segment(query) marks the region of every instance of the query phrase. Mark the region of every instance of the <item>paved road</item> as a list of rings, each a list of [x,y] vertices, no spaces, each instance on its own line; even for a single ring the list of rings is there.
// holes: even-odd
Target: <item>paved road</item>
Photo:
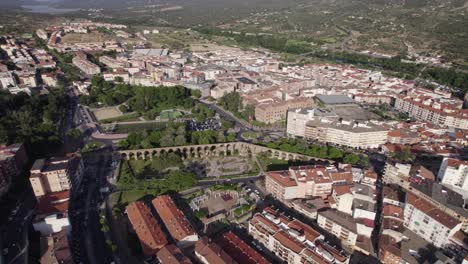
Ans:
[[[256,127],[250,124],[246,121],[240,119],[236,117],[231,113],[227,111],[213,103],[205,100],[200,100],[198,101],[204,104],[209,108],[215,111],[224,119],[233,122],[244,131],[247,131],[252,130],[258,132],[283,132],[284,134],[285,129],[283,128],[262,128]]]
[[[75,263],[89,263],[93,264],[110,263],[112,258],[106,244],[104,235],[100,229],[101,227],[99,221],[100,217],[98,208],[103,200],[99,190],[106,185],[106,176],[110,171],[109,162],[111,155],[108,149],[104,151],[92,154],[84,157],[86,170],[84,176],[82,185],[75,190],[72,190],[72,199],[69,210],[70,214],[70,219],[72,226],[72,252]]]
[[[35,197],[30,188],[29,188],[19,196],[18,201],[14,209],[10,214],[6,224],[2,224],[1,237],[4,249],[8,249],[2,253],[4,253],[4,259],[6,264],[18,264],[27,263],[29,243],[28,236],[29,227],[33,218],[34,208],[37,202]]]

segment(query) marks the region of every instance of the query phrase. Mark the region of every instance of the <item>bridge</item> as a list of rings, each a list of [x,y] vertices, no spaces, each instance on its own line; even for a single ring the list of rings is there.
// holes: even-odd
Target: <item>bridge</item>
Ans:
[[[117,151],[123,159],[132,160],[144,160],[156,158],[166,154],[173,153],[180,155],[183,159],[196,158],[221,157],[226,156],[237,155],[249,157],[262,153],[267,153],[269,157],[284,160],[309,161],[333,162],[333,161],[290,152],[273,149],[249,143],[241,142],[232,142],[228,143],[223,143],[200,145],[192,145],[158,148],[147,149],[127,150]]]

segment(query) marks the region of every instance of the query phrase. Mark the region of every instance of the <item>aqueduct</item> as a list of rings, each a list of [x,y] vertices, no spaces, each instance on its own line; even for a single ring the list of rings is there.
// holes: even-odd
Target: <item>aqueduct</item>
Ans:
[[[190,158],[197,158],[216,157],[236,155],[245,156],[252,156],[263,152],[268,153],[270,157],[285,160],[298,160],[307,161],[311,160],[320,161],[331,161],[329,160],[317,158],[305,155],[278,150],[243,142],[233,142],[229,143],[224,143],[200,145],[192,145],[171,147],[133,150],[128,150],[118,151],[122,158],[129,160],[134,159],[152,159],[165,154],[174,153],[180,155],[183,159]]]

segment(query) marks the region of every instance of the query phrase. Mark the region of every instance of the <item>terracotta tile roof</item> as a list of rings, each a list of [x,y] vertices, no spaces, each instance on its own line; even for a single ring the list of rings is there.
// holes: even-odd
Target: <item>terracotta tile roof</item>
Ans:
[[[325,264],[329,264],[328,263],[327,261],[323,259],[324,258],[314,251],[308,248],[307,248],[302,252],[302,256],[308,260],[310,262],[305,262],[308,263]]]
[[[207,237],[203,237],[202,239],[198,240],[196,244],[195,245],[195,250],[196,254],[200,255],[205,259],[207,264],[233,264],[238,263],[232,259],[227,253],[222,250],[220,246],[214,243],[211,243]]]
[[[405,218],[404,217],[404,212],[403,208],[390,204],[385,204],[383,208],[383,215],[387,217],[393,217],[401,219]]]
[[[168,243],[166,237],[162,231],[160,226],[155,219],[151,213],[149,207],[145,205],[143,201],[137,201],[128,205],[126,208],[127,215],[140,241],[143,251],[146,256],[154,255],[157,251],[163,247]]]
[[[447,161],[447,165],[450,167],[457,167],[461,165],[463,165],[468,166],[468,161],[464,161],[456,159],[450,158],[448,158]]]
[[[364,174],[364,178],[365,177],[373,179],[377,179],[378,177],[377,173],[373,172],[375,171],[370,170],[366,170]]]
[[[157,256],[158,259],[160,263],[169,264],[192,264],[192,263],[189,258],[188,258],[182,253],[180,249],[173,244],[169,244],[171,245],[167,245],[158,251]]]
[[[167,195],[161,195],[152,200],[152,203],[165,225],[169,232],[176,242],[178,242],[189,236],[196,234],[192,227],[181,210],[179,210],[171,197]]]
[[[319,184],[324,183],[330,183],[333,181],[332,180],[329,173],[325,167],[321,166],[297,166],[293,167],[290,167],[289,170],[293,173],[294,173],[298,181],[314,181],[314,182]]]
[[[331,254],[332,254],[335,259],[343,263],[344,263],[347,261],[348,257],[340,253],[337,249],[322,241],[317,241],[316,246],[321,249],[326,251]]]
[[[268,264],[269,262],[259,253],[247,244],[232,232],[225,233],[217,240],[217,244],[220,245],[223,250],[234,259],[238,262],[244,264]]]
[[[267,232],[273,234],[279,230],[280,228],[274,223],[262,215],[258,213],[254,215],[255,216],[251,219],[250,223],[256,227],[257,229],[260,227],[261,227]]]
[[[412,205],[417,209],[422,212],[434,219],[436,221],[450,229],[452,229],[461,222],[442,211],[431,204],[431,203],[424,199],[415,195],[414,193],[408,191],[407,196],[407,202]]]
[[[282,230],[278,232],[272,237],[285,247],[298,254],[304,249],[305,249],[305,246],[299,241],[284,231]]]
[[[400,232],[404,232],[405,227],[404,229],[403,221],[397,220],[391,218],[385,217],[387,218],[383,218],[382,223],[382,229],[386,229],[393,230]]]
[[[353,183],[353,177],[352,172],[331,172],[330,175],[334,183],[335,182],[343,182],[343,181],[347,183]]]
[[[339,196],[349,193],[347,194],[352,194],[351,190],[351,186],[349,185],[339,185],[341,186],[336,186],[333,188],[334,192],[335,195]]]
[[[383,255],[385,255],[387,252],[391,254],[396,256],[401,257],[402,253],[401,250],[401,246],[397,243],[395,239],[390,236],[386,235],[381,235],[380,240],[380,244],[379,242],[380,248],[380,252],[381,250]]]
[[[69,192],[68,190],[66,191],[56,192],[52,193],[48,193],[38,198],[37,211],[38,215],[44,215],[58,213],[62,213],[68,211],[69,201]]]
[[[351,216],[339,211],[335,210],[327,210],[325,211],[319,212],[318,215],[320,215],[328,219],[336,224],[341,226],[347,229],[351,232],[357,233],[357,231],[356,220]]]
[[[310,226],[298,220],[294,220],[289,223],[288,227],[297,231],[304,235],[306,239],[312,242],[313,242],[318,238],[322,235],[321,234]]]
[[[290,171],[275,171],[273,172],[267,172],[267,174],[266,176],[272,179],[279,184],[285,187],[290,187],[297,186],[296,180],[292,178],[289,172]]]

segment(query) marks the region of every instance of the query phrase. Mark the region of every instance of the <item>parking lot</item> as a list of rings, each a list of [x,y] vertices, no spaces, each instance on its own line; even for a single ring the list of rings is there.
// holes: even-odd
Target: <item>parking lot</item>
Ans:
[[[187,126],[189,130],[194,131],[217,130],[221,129],[221,122],[219,118],[209,118],[202,122],[198,122],[198,121],[194,119],[187,121]]]

